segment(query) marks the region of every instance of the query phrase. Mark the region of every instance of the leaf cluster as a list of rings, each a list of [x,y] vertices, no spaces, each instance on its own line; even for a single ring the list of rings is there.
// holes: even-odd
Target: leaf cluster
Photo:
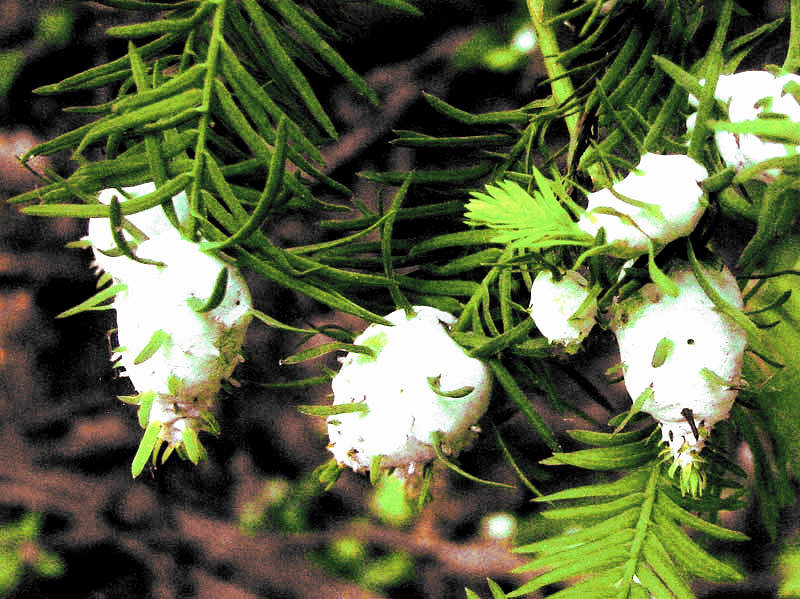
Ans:
[[[66,178],[45,171],[46,185],[10,200],[28,205],[21,210],[31,215],[110,219],[112,207],[98,203],[97,194],[103,188],[122,188],[154,180],[157,191],[120,205],[122,218],[160,205],[188,239],[205,239],[205,251],[224,252],[259,274],[339,310],[380,322],[379,316],[346,298],[341,291],[388,286],[384,276],[362,277],[303,256],[319,248],[291,252],[275,247],[262,232],[263,225],[290,216],[351,210],[345,203],[332,204],[317,199],[310,184],[320,183],[346,199],[352,192],[324,174],[320,144],[338,134],[310,82],[312,73],[336,73],[374,104],[378,97],[328,42],[337,32],[310,9],[287,0],[208,0],[171,3],[117,0],[105,3],[115,8],[142,11],[143,22],[110,28],[107,35],[128,40],[128,54],[36,91],[41,94],[56,94],[82,90],[111,89],[115,97],[100,105],[67,109],[90,116],[91,122],[32,149],[21,160],[70,150],[79,167]],[[188,222],[178,224],[170,198],[185,190],[191,210]],[[398,0],[378,3],[416,14],[410,4]]]
[[[653,427],[647,426],[631,433],[611,434],[572,431],[571,435],[578,440],[591,443],[597,447],[569,453],[557,453],[543,462],[547,465],[568,465],[598,471],[623,471],[623,475],[615,481],[573,488],[534,498],[537,503],[566,503],[571,505],[546,510],[541,514],[545,519],[565,523],[565,533],[517,547],[514,552],[534,555],[527,564],[517,569],[517,573],[537,572],[536,577],[503,597],[518,597],[554,585],[570,583],[548,597],[603,597],[616,598],[655,597],[659,599],[694,598],[689,583],[695,576],[718,582],[741,581],[741,574],[728,564],[716,558],[685,530],[689,529],[718,541],[744,541],[746,536],[697,516],[694,512],[713,513],[742,506],[740,485],[723,474],[726,469],[737,475],[743,474],[726,463],[714,472],[716,491],[700,499],[682,496],[675,481],[659,458],[658,443],[652,439]],[[722,499],[722,488],[736,490]]]

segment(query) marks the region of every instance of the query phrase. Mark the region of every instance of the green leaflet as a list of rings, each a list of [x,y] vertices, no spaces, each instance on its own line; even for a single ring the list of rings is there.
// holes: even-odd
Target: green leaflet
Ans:
[[[142,438],[132,463],[131,470],[133,478],[136,478],[143,470],[146,463],[157,446],[159,433],[162,426],[160,422],[153,422],[148,425]]]
[[[592,556],[585,559],[555,568],[527,583],[518,589],[506,595],[510,598],[524,596],[548,585],[578,576],[604,570],[625,559],[627,553],[624,548],[611,548],[599,554],[595,552]]]
[[[654,258],[655,252],[652,241],[648,238],[648,271],[652,280],[661,291],[673,297],[677,297],[680,291],[676,283],[669,278],[656,264]]]
[[[489,173],[491,169],[491,163],[483,163],[476,166],[438,170],[414,171],[410,173],[402,171],[386,172],[380,172],[366,171],[359,173],[361,177],[368,180],[389,185],[400,185],[411,175],[411,183],[418,184],[440,184],[465,185],[481,178]]]
[[[657,537],[653,535],[646,535],[642,549],[642,555],[645,563],[633,569],[639,572],[643,566],[652,571],[655,576],[663,581],[667,588],[679,599],[694,599],[694,595],[689,586],[676,567],[671,557]]]
[[[569,532],[557,537],[531,543],[515,548],[513,553],[557,553],[566,549],[608,537],[615,532],[627,528],[632,528],[638,517],[638,510],[634,507],[589,527],[571,528]]]
[[[600,447],[597,460],[586,450],[557,455],[543,463],[571,463],[592,469],[601,464],[607,466],[615,461],[621,448],[629,455],[638,444],[649,444],[649,460],[615,482],[594,484],[566,490],[536,499],[541,502],[568,501],[573,504],[543,512],[544,517],[569,523],[565,533],[519,547],[514,552],[536,555],[521,571],[547,570],[508,596],[520,596],[550,584],[565,582],[577,574],[585,574],[583,579],[551,597],[645,597],[693,599],[688,576],[700,576],[710,580],[731,582],[741,579],[738,572],[710,555],[682,530],[681,526],[689,526],[717,538],[743,541],[746,536],[701,519],[689,512],[699,508],[696,499],[682,497],[654,450],[655,444],[644,440],[620,446]],[[720,510],[726,501],[717,496],[704,498],[709,512]],[[617,470],[628,471],[629,466],[621,465]]]
[[[333,377],[333,373],[314,377],[306,378],[283,383],[258,383],[260,387],[267,389],[277,390],[296,389],[315,386],[329,383]]]
[[[488,362],[491,371],[495,379],[498,383],[506,392],[508,396],[525,416],[545,442],[552,449],[556,449],[558,444],[552,432],[548,427],[541,416],[535,411],[526,395],[515,381],[514,378],[504,365],[497,359],[493,359]]]
[[[536,328],[533,319],[527,318],[507,331],[494,337],[489,341],[469,351],[469,356],[477,358],[484,359],[497,354],[505,349],[513,346],[526,339],[531,332]]]
[[[570,465],[592,470],[612,470],[634,468],[650,461],[657,455],[658,447],[648,440],[644,440],[616,446],[583,450],[570,453],[556,453],[552,457],[540,462],[546,465]]]
[[[373,4],[384,6],[416,16],[423,16],[424,13],[419,9],[411,4],[402,0],[371,0]]]
[[[203,451],[198,438],[197,433],[191,426],[187,426],[183,431],[182,436],[183,444],[187,455],[190,461],[196,465],[197,465],[201,458]]]
[[[513,137],[503,134],[480,135],[465,137],[435,137],[412,131],[397,130],[398,139],[392,141],[393,144],[412,147],[445,147],[449,148],[464,147],[469,147],[471,148],[484,146],[493,147],[504,145],[513,141]]]
[[[542,495],[541,493],[533,484],[517,463],[508,447],[502,438],[499,431],[495,425],[493,427],[495,438],[503,453],[506,460],[512,467],[520,480],[531,493],[538,497]]]
[[[629,444],[630,443],[643,440],[650,436],[654,427],[647,427],[640,430],[623,433],[605,433],[580,429],[568,431],[568,434],[574,439],[586,444],[604,447]]]
[[[289,27],[312,48],[326,62],[359,92],[370,100],[375,105],[380,104],[377,95],[366,83],[344,60],[314,29],[305,19],[293,3],[286,0],[273,0],[272,5],[286,20]],[[404,3],[398,6],[410,7]]]
[[[186,301],[194,311],[200,314],[212,311],[218,307],[224,299],[226,294],[230,270],[227,266],[223,266],[220,271],[217,277],[211,294],[204,303],[197,298],[190,298]]]
[[[283,117],[278,126],[276,146],[270,161],[267,182],[258,203],[248,217],[247,221],[230,237],[223,241],[203,246],[204,251],[218,250],[229,246],[239,241],[245,240],[258,230],[276,199],[280,189],[284,171],[284,163],[287,144],[287,120]]]
[[[410,253],[412,256],[451,247],[458,247],[478,245],[482,245],[492,242],[495,235],[494,232],[487,230],[472,230],[440,235],[426,240],[419,243],[412,248]]]
[[[400,208],[396,217],[396,221],[404,221],[416,219],[440,217],[463,214],[463,203],[459,201],[446,201],[427,205],[404,208]],[[324,229],[332,231],[345,229],[349,230],[372,226],[385,216],[371,213],[366,207],[362,206],[361,209],[365,216],[350,220],[322,220],[319,225]]]
[[[135,401],[139,404],[139,408],[137,412],[137,418],[139,423],[142,428],[146,428],[149,421],[149,418],[156,395],[154,391],[150,390],[136,396]]]
[[[196,87],[205,76],[206,64],[196,64],[185,71],[167,80],[157,88],[139,92],[112,102],[111,107],[112,112],[122,114],[166,99]]]
[[[431,442],[438,460],[443,463],[446,467],[471,481],[481,484],[496,487],[512,489],[513,485],[482,479],[471,474],[465,471],[453,461],[450,457],[446,455],[442,448],[443,434],[439,431],[431,433]]]
[[[119,292],[127,290],[127,286],[122,283],[118,283],[101,290],[91,297],[78,305],[57,315],[56,318],[63,318],[75,315],[82,312],[96,310],[104,310],[113,309],[113,306],[102,303],[115,296]]]
[[[70,179],[77,184],[81,181],[97,181],[103,186],[109,186],[111,181],[117,182],[119,186],[134,186],[142,181],[149,166],[149,159],[146,144],[136,144],[115,158],[86,164],[81,166],[75,171]],[[194,129],[188,129],[175,136],[171,136],[159,146],[162,159],[168,164],[181,155],[196,142],[198,131]],[[41,149],[45,144],[36,148]]]
[[[695,576],[701,577],[714,582],[735,582],[743,580],[742,574],[716,559],[698,545],[672,520],[667,516],[656,510],[654,514],[654,521],[657,526],[654,532],[662,541],[670,555],[688,572]]]
[[[207,431],[213,435],[219,435],[221,429],[218,421],[214,415],[210,412],[206,410],[202,410],[200,416],[202,422],[202,426],[201,430]]]
[[[170,340],[171,335],[160,329],[155,331],[146,345],[134,359],[133,364],[136,365],[143,363],[149,359],[166,343]]]
[[[642,491],[625,494],[625,496],[610,501],[602,502],[595,502],[590,504],[577,507],[568,507],[553,509],[544,512],[543,516],[548,519],[567,520],[589,519],[617,515],[625,511],[630,508],[641,504],[645,497]]]
[[[740,135],[749,134],[757,135],[766,141],[790,145],[800,145],[800,124],[789,120],[763,118],[757,120],[742,122],[731,122],[727,121],[709,122],[709,126],[716,131],[724,131]]]
[[[634,401],[630,409],[615,429],[613,434],[617,434],[627,425],[630,420],[640,413],[645,403],[653,397],[654,393],[652,385],[645,388]],[[655,352],[658,353],[658,347]],[[652,359],[655,360],[656,356]],[[666,339],[665,337],[662,341]]]
[[[263,164],[271,164],[273,153],[268,144],[253,128],[239,108],[230,93],[221,82],[215,80],[214,89],[214,96],[219,105],[219,110],[216,114],[224,121],[229,128],[237,134]],[[312,204],[316,201],[310,193],[298,180],[291,176],[285,174],[282,181],[286,187],[296,194]]]
[[[393,302],[398,309],[402,309],[408,314],[413,314],[413,305],[400,290],[399,278],[395,273],[393,267],[392,245],[395,220],[398,212],[407,194],[411,181],[411,173],[406,179],[396,193],[387,212],[387,217],[381,230],[380,239],[380,248],[384,274],[386,278],[386,283]]]
[[[127,258],[140,263],[160,267],[165,266],[163,262],[147,259],[143,259],[136,256],[124,236],[121,210],[120,203],[116,196],[112,196],[109,205],[109,222],[112,238],[117,248],[111,251],[118,251]]]
[[[134,214],[157,206],[170,199],[184,189],[192,180],[192,173],[182,173],[169,181],[164,185],[153,192],[120,204],[121,214],[126,215]],[[72,217],[77,218],[110,218],[110,206],[98,203],[91,205],[56,204],[45,204],[29,206],[21,209],[26,214],[37,216]]]
[[[365,413],[369,412],[369,406],[365,403],[349,403],[329,406],[307,405],[301,405],[297,406],[297,410],[302,413],[314,416],[322,417],[326,417],[349,413]]]
[[[373,349],[365,345],[357,345],[340,342],[332,342],[330,343],[322,344],[297,353],[282,360],[281,363],[286,365],[295,364],[320,357],[329,353],[336,351],[344,350],[353,353],[362,354],[374,358],[376,354]]]
[[[514,570],[515,573],[522,573],[547,568],[552,568],[568,562],[579,562],[595,556],[600,553],[607,552],[608,546],[613,545],[629,545],[634,539],[634,530],[630,528],[615,531],[601,539],[564,548],[560,551],[545,554]],[[604,514],[598,514],[599,518]]]
[[[431,389],[439,396],[447,398],[459,399],[465,397],[474,391],[475,387],[468,386],[448,391],[442,390],[440,384],[441,375],[434,377],[427,377],[427,381]]]
[[[657,344],[651,361],[651,366],[654,368],[658,368],[664,364],[674,349],[675,343],[667,337],[663,337]]]
[[[617,586],[624,573],[623,568],[611,568],[596,576],[585,578],[560,591],[548,596],[548,599],[584,599],[588,597],[595,599],[616,599],[618,596]],[[631,595],[631,599],[653,599],[646,594],[641,596]]]
[[[309,329],[304,329],[287,325],[260,311],[251,309],[250,314],[268,326],[289,332],[315,335],[316,331]]]
[[[181,34],[192,28],[202,20],[213,8],[214,2],[210,2],[202,4],[199,10],[193,16],[185,18],[167,18],[130,25],[112,27],[107,30],[107,35],[114,37],[119,37],[132,39],[167,34]]]
[[[174,2],[157,2],[142,0],[103,0],[102,4],[113,7],[129,10],[177,10],[189,7],[195,6],[201,3],[201,0],[186,0]]]
[[[39,94],[52,94],[68,92],[100,87],[128,77],[130,68],[130,57],[126,55],[120,59],[92,68],[54,84],[41,87],[33,91]],[[171,33],[163,36],[139,48],[139,53],[142,58],[147,58],[172,46],[181,36],[175,33]]]
[[[488,113],[480,115],[476,115],[466,112],[455,107],[441,99],[427,92],[423,92],[423,96],[433,108],[448,117],[466,124],[472,125],[511,124],[527,124],[531,117],[522,110],[514,110]]]
[[[567,499],[574,499],[592,497],[612,497],[636,492],[636,489],[641,488],[649,475],[648,469],[640,469],[632,472],[618,481],[611,483],[593,485],[581,487],[570,488],[557,493],[535,498],[534,501],[541,502],[549,502]]]
[[[254,0],[242,0],[242,4],[262,42],[275,62],[278,69],[293,88],[320,125],[330,137],[336,138],[337,134],[332,123],[319,102],[305,77],[289,56],[270,25],[262,10]]]
[[[179,94],[132,110],[119,115],[106,117],[98,122],[88,131],[75,151],[79,156],[91,144],[147,125],[150,131],[173,126],[173,122],[166,120],[178,114],[186,114],[185,110],[196,109],[201,105],[202,91],[198,89],[192,89]],[[163,126],[157,123],[163,119],[165,120]]]

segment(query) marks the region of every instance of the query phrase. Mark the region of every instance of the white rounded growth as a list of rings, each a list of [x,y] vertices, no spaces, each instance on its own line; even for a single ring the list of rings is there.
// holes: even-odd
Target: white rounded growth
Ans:
[[[98,266],[128,288],[119,293],[113,303],[117,318],[117,336],[120,348],[118,360],[137,391],[156,393],[148,421],[162,423],[160,438],[174,445],[180,444],[185,426],[201,427],[196,420],[214,401],[224,379],[229,377],[240,360],[240,350],[250,319],[251,299],[245,280],[237,268],[201,251],[198,244],[183,239],[166,217],[160,206],[125,217],[148,237],[133,248],[136,257],[160,262],[156,264],[139,263],[123,255],[112,257],[100,253],[115,248],[108,219],[90,219],[88,239],[92,242]],[[226,292],[217,308],[204,312],[195,311],[211,296],[222,268],[228,271]],[[185,218],[188,208],[185,193],[172,198],[180,219]],[[134,198],[153,191],[156,186],[149,183],[124,190]],[[105,190],[99,194],[101,201],[108,204],[114,195],[122,203],[126,199],[113,190]],[[160,339],[160,345],[150,357],[143,359],[142,351],[153,339]],[[126,239],[133,240],[132,236],[126,232]]]
[[[396,326],[370,325],[353,343],[372,348],[375,357],[350,352],[342,361],[342,368],[332,381],[335,405],[364,403],[369,411],[334,415],[328,418],[329,448],[338,462],[358,471],[369,470],[373,459],[381,455],[381,467],[396,467],[402,474],[412,474],[417,467],[435,458],[433,434],[442,432],[442,450],[454,456],[471,443],[476,434],[474,427],[487,408],[490,394],[490,375],[484,362],[469,356],[449,335],[449,328],[456,320],[451,314],[429,307],[414,306],[415,315],[409,318],[402,309],[385,317]],[[455,391],[459,397],[445,397]]]
[[[704,434],[717,422],[727,418],[737,393],[746,341],[745,332],[728,317],[718,311],[698,283],[689,265],[684,263],[672,269],[667,275],[680,289],[677,297],[666,296],[652,283],[645,285],[633,295],[613,307],[610,325],[618,340],[626,387],[633,401],[650,387],[653,395],[643,403],[642,410],[649,413],[661,423],[663,439],[669,444],[675,457],[685,463],[691,463],[693,453],[698,453],[705,443]],[[705,265],[704,272],[722,298],[737,308],[743,308],[742,297],[733,275],[722,265]],[[696,436],[687,418],[688,408],[700,434]]]
[[[800,83],[800,76],[789,74],[777,77],[766,71],[747,71],[730,75],[720,75],[715,91],[716,98],[729,105],[728,111],[730,123],[739,123],[756,120],[762,112],[767,112],[786,115],[792,122],[800,122],[800,106],[794,96],[784,91],[784,86],[790,82]],[[715,137],[720,154],[727,166],[733,166],[738,171],[770,158],[782,157],[796,154],[800,146],[765,141],[753,134],[736,134],[720,130]],[[778,169],[770,169],[761,175],[767,181],[775,178],[779,173]],[[694,127],[696,113],[687,118],[687,128],[691,131]],[[690,103],[697,105],[697,99],[690,95]]]
[[[167,382],[171,375],[183,381],[185,396],[209,397],[219,389],[220,380],[230,375],[238,359],[238,350],[244,335],[244,324],[249,323],[250,297],[245,281],[236,268],[200,251],[197,244],[181,239],[155,237],[142,244],[143,248],[166,264],[162,267],[128,261],[125,280],[128,290],[119,294],[113,304],[117,312],[118,336],[119,344],[127,350],[122,355],[122,364],[137,389],[169,394]],[[223,268],[228,270],[228,281],[225,295],[219,306],[209,312],[197,313],[190,304],[202,305],[212,293],[218,275]],[[170,335],[155,357],[138,364],[132,362],[158,329]]]
[[[596,235],[601,227],[605,230],[606,242],[615,246],[612,254],[624,258],[632,258],[648,252],[648,239],[652,241],[656,252],[665,245],[692,232],[701,218],[706,206],[700,184],[709,175],[704,167],[685,155],[661,155],[649,153],[643,155],[635,171],[610,188],[589,194],[587,210],[578,220],[578,227],[590,235]]]
[[[579,314],[578,310],[589,297],[588,283],[584,277],[575,271],[566,271],[560,280],[554,281],[552,271],[542,270],[536,277],[531,287],[530,310],[531,316],[539,330],[551,344],[562,346],[569,353],[573,353],[579,349],[580,344],[594,325],[598,307],[595,299],[590,301]]]

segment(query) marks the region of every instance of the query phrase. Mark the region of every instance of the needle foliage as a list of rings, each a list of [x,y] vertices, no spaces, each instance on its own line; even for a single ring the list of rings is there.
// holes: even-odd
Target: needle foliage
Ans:
[[[125,55],[37,90],[40,95],[106,89],[111,98],[97,105],[69,109],[91,118],[87,123],[28,152],[22,160],[70,151],[76,167],[67,176],[45,171],[43,186],[12,199],[29,215],[111,219],[120,226],[126,216],[160,206],[184,237],[252,272],[332,308],[379,324],[392,309],[427,304],[453,313],[458,320],[449,333],[471,356],[488,361],[495,383],[495,408],[487,418],[499,427],[513,414],[521,414],[534,437],[552,453],[542,466],[604,474],[596,483],[543,495],[497,433],[497,441],[525,487],[547,508],[540,517],[561,524],[557,532],[516,548],[532,560],[518,572],[530,581],[507,593],[491,581],[493,597],[515,597],[545,590],[553,597],[690,598],[695,577],[723,583],[741,580],[741,573],[716,551],[713,541],[745,541],[745,535],[718,525],[719,513],[748,505],[746,475],[725,453],[738,441],[750,446],[756,470],[754,486],[767,530],[777,536],[780,510],[791,502],[790,473],[799,466],[800,447],[780,411],[796,412],[796,373],[796,247],[784,245],[797,225],[797,156],[775,159],[761,166],[783,170],[771,185],[758,178],[758,168],[736,173],[725,167],[715,147],[715,133],[726,131],[797,143],[797,124],[780,128],[772,118],[741,124],[727,123],[727,106],[713,96],[717,79],[754,60],[752,51],[786,33],[783,21],[761,22],[733,0],[644,0],[640,2],[588,0],[528,0],[525,17],[533,29],[548,76],[539,96],[519,108],[475,114],[428,93],[423,99],[462,134],[436,136],[409,130],[399,130],[393,144],[437,151],[437,165],[418,164],[413,171],[363,172],[361,177],[389,189],[385,205],[372,209],[327,173],[320,148],[339,134],[311,82],[321,73],[344,80],[369,102],[378,103],[377,95],[335,49],[337,22],[323,20],[348,1],[322,6],[289,0],[189,0],[174,2],[107,0],[98,3],[139,14],[140,22],[108,29],[108,35],[129,42]],[[748,379],[730,421],[719,425],[695,469],[678,474],[665,457],[654,421],[611,405],[597,392],[591,398],[616,416],[602,423],[556,388],[548,372],[562,364],[529,316],[528,301],[532,281],[541,270],[583,269],[601,313],[651,280],[664,286],[670,261],[717,253],[725,237],[719,218],[745,223],[754,232],[736,257],[747,309],[716,305],[749,333]],[[609,254],[602,230],[595,238],[576,228],[589,192],[605,188],[629,174],[644,153],[687,154],[710,172],[703,186],[710,207],[692,235],[626,263]],[[304,343],[321,333],[332,339],[285,358],[288,365],[337,351],[373,351],[353,344],[354,333],[334,327],[295,327],[257,310],[252,314],[269,327],[303,336]],[[292,218],[312,219],[328,237],[320,243],[278,248],[266,232],[270,224]],[[136,185],[154,181],[155,192],[110,207],[96,200],[99,190]],[[789,73],[800,67],[800,2],[792,2],[785,69]],[[544,415],[545,409],[586,422],[595,432],[558,430]],[[111,286],[62,316],[109,307],[104,303],[122,288]],[[264,387],[283,388],[329,383],[334,373],[323,369],[322,376],[284,383],[267,382]],[[171,199],[181,191],[188,195],[191,217],[179,224]],[[375,0],[372,4],[414,15],[421,11],[404,0]],[[334,485],[342,467],[328,463],[316,472],[323,487]],[[465,471],[456,459],[440,454],[438,460],[475,481],[487,482]],[[416,505],[424,506],[432,469],[425,470]],[[336,413],[318,406],[303,406],[305,413],[326,417]],[[694,128],[687,130],[691,94],[696,102]],[[586,450],[561,451],[566,441],[587,444]],[[135,456],[142,467],[150,452]]]

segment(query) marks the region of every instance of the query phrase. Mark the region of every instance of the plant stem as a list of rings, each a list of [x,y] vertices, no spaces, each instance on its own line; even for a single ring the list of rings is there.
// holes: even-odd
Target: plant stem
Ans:
[[[790,73],[795,73],[800,67],[800,0],[791,0],[790,9],[790,17],[791,21],[790,30],[789,47],[786,58],[783,65],[783,70]]]
[[[705,141],[709,134],[709,122],[715,102],[715,91],[717,83],[723,64],[722,50],[732,14],[732,4],[731,0],[726,0],[720,10],[718,17],[716,30],[704,60],[705,82],[702,95],[698,98],[699,102],[695,126],[689,145],[688,156],[702,164],[705,145]]]
[[[551,87],[556,106],[565,106],[574,95],[574,89],[566,69],[559,61],[560,52],[555,32],[551,25],[552,19],[557,13],[557,5],[561,0],[527,0],[528,9],[536,37],[537,43],[541,49],[546,70],[551,81]],[[571,163],[577,141],[579,114],[570,110],[564,117],[570,136],[569,161]]]
[[[642,555],[644,543],[650,528],[650,521],[656,497],[658,491],[657,487],[660,467],[658,461],[654,461],[651,467],[650,477],[645,492],[645,499],[642,505],[636,527],[636,532],[630,548],[630,555],[622,582],[622,588],[629,591],[635,575],[637,567],[642,559]]]

